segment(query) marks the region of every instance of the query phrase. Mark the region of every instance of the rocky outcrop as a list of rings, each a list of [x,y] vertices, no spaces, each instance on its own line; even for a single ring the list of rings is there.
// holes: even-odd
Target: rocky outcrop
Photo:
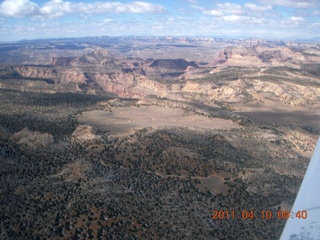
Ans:
[[[151,59],[153,60],[148,60],[145,62],[150,64],[149,65],[144,67],[146,74],[152,78],[154,76],[159,77],[157,76],[166,77],[171,77],[169,78],[175,77],[179,77],[190,67],[198,68],[198,65],[194,62],[189,62],[183,59]]]
[[[47,133],[41,133],[37,131],[35,132],[30,131],[28,128],[25,128],[20,131],[14,134],[11,138],[14,141],[21,145],[24,145],[34,149],[37,148],[45,147],[50,144],[54,142],[52,135]]]
[[[52,79],[56,79],[57,77],[57,71],[53,67],[41,66],[15,66],[14,69],[20,76],[20,77],[31,78],[35,78]]]
[[[148,88],[154,90],[156,92],[160,92],[164,91],[169,90],[168,88],[168,84],[166,84],[150,80],[146,78],[141,78],[137,79],[137,86]]]
[[[78,83],[85,83],[87,79],[83,72],[73,69],[64,69],[66,70],[58,71],[57,76],[57,78],[56,82],[59,83],[67,83],[71,82]]]
[[[72,134],[72,138],[73,137],[80,140],[91,140],[99,137],[94,134],[94,130],[92,126],[86,125],[79,125],[76,129]]]
[[[211,96],[210,98],[218,101],[229,102],[241,102],[245,100],[247,98],[248,94],[243,88],[235,86],[222,86],[222,87],[215,89],[212,91],[211,92]]]
[[[214,89],[218,87],[215,83],[209,82],[200,82],[202,83],[191,81],[187,81],[182,90],[185,92],[202,93],[208,94],[210,92]]]
[[[51,67],[41,66],[16,66],[18,67],[14,67],[15,71],[18,73],[20,78],[46,79],[50,79],[54,81],[56,83],[70,83],[68,82],[84,83],[86,80],[84,73],[76,69],[63,69]]]
[[[74,67],[79,67],[98,66],[106,66],[111,65],[110,68],[114,68],[117,66],[114,62],[114,58],[108,51],[108,50],[102,48],[98,48],[93,51],[92,52],[87,54],[80,57],[53,57],[51,61],[51,64],[55,66]]]
[[[187,67],[191,66],[194,67],[198,67],[198,66],[194,61],[190,62],[187,61],[183,59],[155,59],[157,60],[153,60],[149,67],[154,68],[158,68],[171,69],[175,71],[183,71],[187,69]]]
[[[254,80],[252,85],[252,89],[257,93],[265,93],[269,94],[282,102],[289,105],[296,106],[304,106],[310,104],[316,103],[319,99],[320,93],[320,88],[311,88],[307,86],[303,86],[296,84],[290,83],[292,84],[284,83],[276,83],[268,82],[264,81]]]
[[[280,46],[274,47],[264,47],[257,45],[259,46],[245,47],[244,46],[238,47],[228,47],[219,52],[218,56],[215,61],[214,61],[207,66],[225,65],[226,66],[295,66],[301,64],[301,63],[312,62],[311,58],[309,59],[306,55],[301,52],[296,52],[287,47]]]

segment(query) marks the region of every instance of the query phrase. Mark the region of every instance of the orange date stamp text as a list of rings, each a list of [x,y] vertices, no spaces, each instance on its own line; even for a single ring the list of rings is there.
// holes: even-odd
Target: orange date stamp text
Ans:
[[[295,212],[291,212],[288,210],[280,210],[276,211],[266,210],[257,211],[251,210],[243,210],[238,212],[234,210],[213,210],[212,213],[212,219],[216,220],[229,219],[241,219],[245,220],[250,219],[267,219],[265,220],[274,219],[286,219],[291,218],[306,219],[308,215],[307,211],[305,210],[300,210],[294,213]]]

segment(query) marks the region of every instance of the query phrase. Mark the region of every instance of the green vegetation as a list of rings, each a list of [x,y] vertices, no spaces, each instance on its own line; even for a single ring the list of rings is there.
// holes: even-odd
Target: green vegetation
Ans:
[[[63,138],[69,136],[75,129],[77,122],[75,115],[87,110],[97,107],[97,101],[108,100],[109,98],[100,96],[69,93],[58,93],[54,94],[40,93],[30,93],[12,90],[0,89],[0,97],[1,101],[0,112],[0,125],[13,133],[18,131],[26,127],[33,131],[37,131],[50,133],[56,138]]]

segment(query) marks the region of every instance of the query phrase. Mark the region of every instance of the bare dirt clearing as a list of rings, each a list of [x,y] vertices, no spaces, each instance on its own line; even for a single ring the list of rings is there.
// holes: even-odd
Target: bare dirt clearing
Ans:
[[[201,191],[205,192],[208,190],[215,194],[224,193],[222,194],[227,194],[229,187],[223,182],[225,182],[223,177],[216,175],[211,175],[207,177],[198,177],[198,178],[201,182],[198,186]],[[227,174],[226,174],[227,176],[229,175]]]
[[[150,107],[126,107],[114,109],[110,112],[101,110],[95,110],[83,113],[82,115],[78,116],[78,120],[83,123],[85,123],[97,128],[108,130],[113,134],[122,135],[126,135],[136,129],[148,127],[173,127],[175,126],[186,127],[190,126],[195,127],[215,129],[224,129],[239,128],[240,126],[232,121],[218,118],[211,119],[205,116],[196,115],[192,113],[185,113],[182,109],[174,108],[167,108],[155,106]]]
[[[305,107],[295,107],[287,105],[280,103],[272,103],[264,104],[250,103],[252,104],[247,104],[240,107],[236,111],[236,112],[264,122],[283,124],[308,124],[315,127],[320,128],[320,112],[318,107],[309,110]]]

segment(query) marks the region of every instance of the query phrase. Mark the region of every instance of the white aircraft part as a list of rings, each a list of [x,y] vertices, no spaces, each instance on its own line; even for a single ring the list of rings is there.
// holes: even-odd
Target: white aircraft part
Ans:
[[[320,240],[320,139],[319,137],[317,144],[303,180],[294,203],[290,213],[290,217],[287,221],[284,229],[280,238],[280,240]],[[300,211],[301,215],[303,210],[305,210],[304,214],[307,213],[307,217],[305,219],[296,217],[296,213]]]

